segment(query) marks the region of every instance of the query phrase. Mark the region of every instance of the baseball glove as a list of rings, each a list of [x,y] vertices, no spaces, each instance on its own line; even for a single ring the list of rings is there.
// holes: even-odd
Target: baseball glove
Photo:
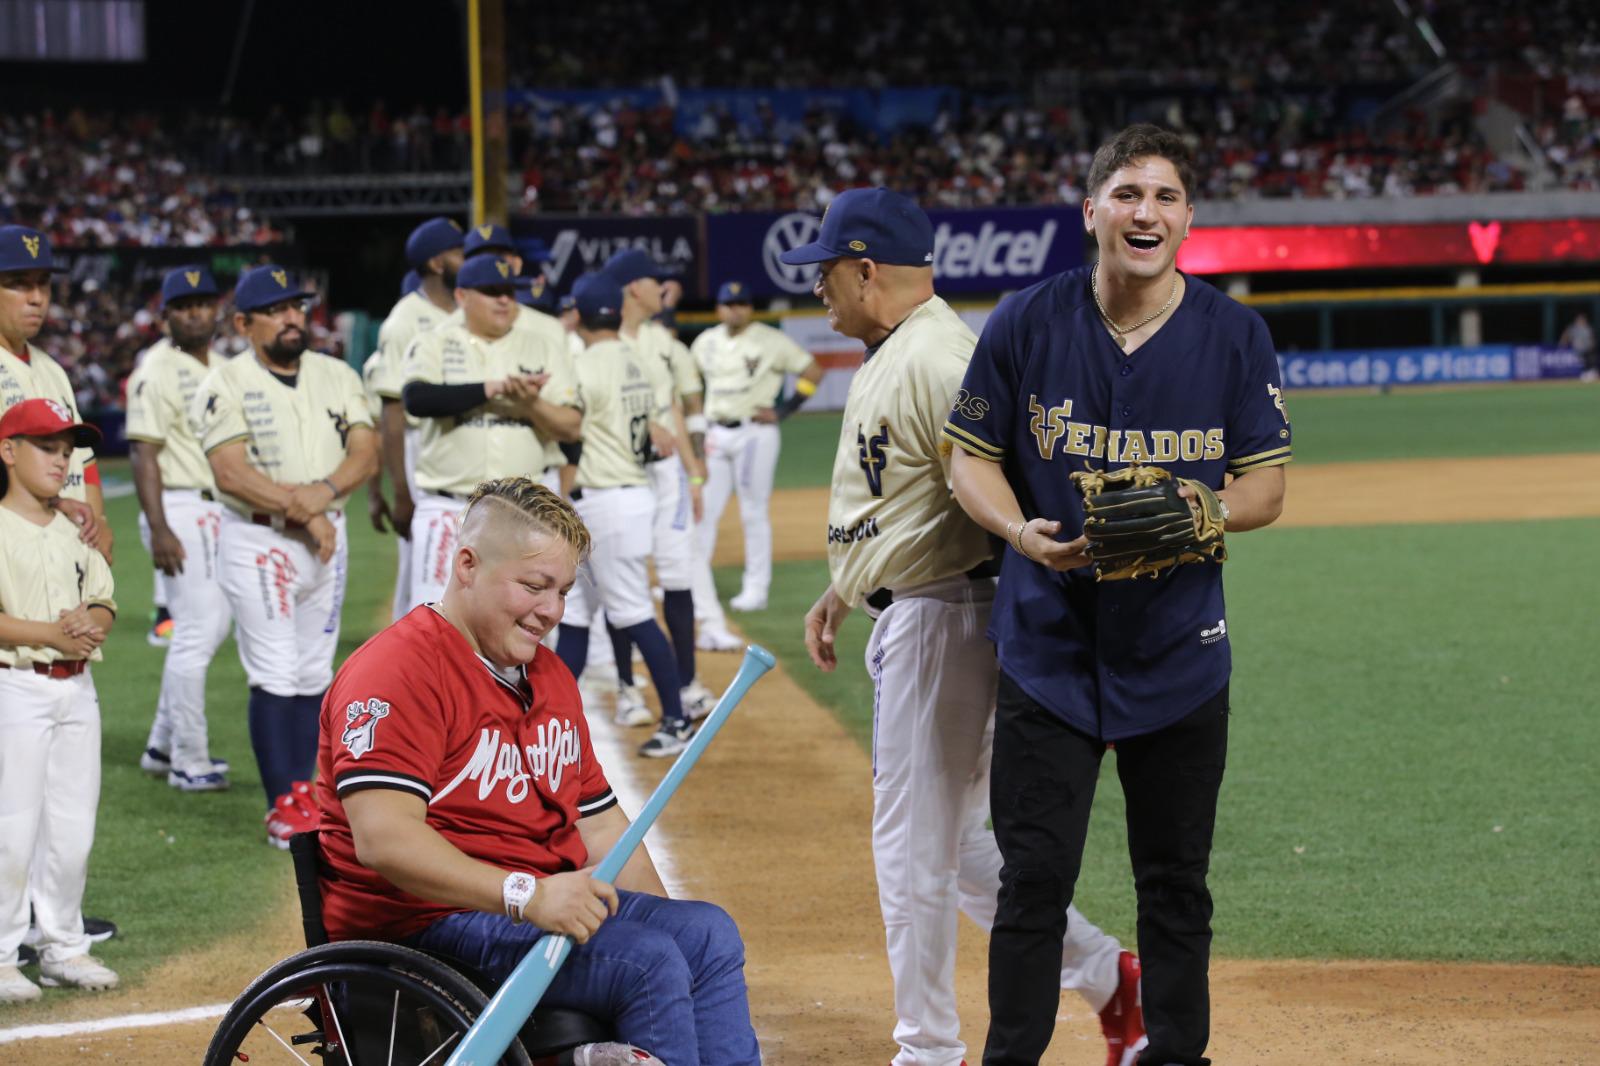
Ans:
[[[1214,490],[1200,482],[1176,477],[1161,467],[1136,465],[1116,470],[1077,472],[1070,476],[1084,494],[1086,515],[1084,529],[1098,582],[1158,575],[1163,569],[1179,564],[1209,560],[1221,564],[1226,558],[1221,507]],[[1177,490],[1184,485],[1194,490],[1198,512]]]

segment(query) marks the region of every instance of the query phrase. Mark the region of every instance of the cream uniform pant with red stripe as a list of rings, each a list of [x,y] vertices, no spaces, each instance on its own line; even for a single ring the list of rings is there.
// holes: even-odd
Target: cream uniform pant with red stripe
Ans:
[[[958,909],[988,932],[996,914],[1001,858],[988,820],[991,758],[998,670],[993,646],[985,636],[994,597],[994,582],[958,576],[895,592],[893,602],[878,615],[866,650],[866,664],[875,688],[872,743],[874,802],[872,841],[897,1012],[895,1066],[958,1066],[967,1051],[960,1038],[954,983]],[[1116,992],[1121,945],[1069,906],[1060,987],[1075,990],[1098,1013]]]
[[[223,590],[235,615],[239,652],[249,685],[278,696],[319,695],[330,685],[346,586],[348,547],[343,513],[327,513],[338,533],[336,550],[327,563],[318,560],[313,539],[307,533],[258,524],[230,509],[224,510],[221,528],[220,559]]]
[[[744,538],[744,571],[741,591],[766,599],[771,585],[772,531],[769,509],[781,441],[779,426],[747,421],[736,427],[713,424],[708,428],[705,442],[707,477],[704,493],[704,517],[696,528],[694,595],[696,620],[721,626],[726,622],[712,583],[711,564],[718,533],[718,523],[731,494],[737,493]]]
[[[655,505],[652,533],[652,554],[657,580],[662,589],[670,591],[691,589],[695,550],[695,526],[687,472],[678,456],[674,455],[646,465]]]
[[[89,671],[70,678],[52,678],[25,668],[0,669],[0,965],[17,963],[17,951],[28,928],[30,900],[42,937],[40,947],[44,960],[54,964],[89,951],[90,943],[83,930],[81,906],[94,834],[101,776],[100,748],[101,734],[100,706]]]
[[[441,601],[453,569],[454,557],[459,544],[460,519],[467,506],[467,496],[458,494],[448,495],[427,490],[418,490],[412,526],[409,590],[410,599],[403,610],[397,610],[397,617],[421,604]],[[559,493],[559,468],[551,468],[531,475],[547,488]]]
[[[182,572],[169,576],[158,573],[166,588],[175,628],[166,655],[157,712],[146,746],[170,753],[172,767],[188,774],[211,773],[205,705],[205,687],[209,664],[232,626],[232,612],[219,580],[220,533],[225,506],[203,498],[198,489],[165,489],[161,499],[168,524],[183,546],[185,557]],[[147,551],[152,546],[147,523],[141,522],[141,536]]]

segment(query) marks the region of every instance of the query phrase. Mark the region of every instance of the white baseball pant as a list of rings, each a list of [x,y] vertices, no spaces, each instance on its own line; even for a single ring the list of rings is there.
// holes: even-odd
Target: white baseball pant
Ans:
[[[589,560],[580,566],[578,579],[568,596],[563,621],[570,625],[592,627],[601,608],[611,624],[621,630],[654,618],[655,610],[650,592],[648,568],[655,501],[649,486],[628,486],[612,488],[583,488],[574,506],[590,532],[592,544]]]
[[[410,590],[412,600],[401,614],[420,604],[440,601],[453,569],[453,560],[458,544],[459,519],[468,504],[465,499],[424,491],[416,499],[416,509],[412,524],[412,542]]]
[[[992,830],[987,827],[997,668],[993,646],[986,637],[995,583],[958,576],[905,590],[877,617],[865,656],[874,685],[873,756],[874,788],[873,849],[898,1021],[893,1035],[900,1046],[893,1066],[955,1066],[964,1059],[953,981],[959,909],[988,932],[996,912],[1001,859]],[[1116,992],[1121,945],[1069,907],[1060,986],[1077,991],[1097,1013]]]
[[[42,939],[40,948],[43,959],[53,964],[89,952],[90,943],[83,929],[81,906],[94,834],[101,776],[101,727],[99,701],[89,671],[68,679],[39,675],[29,668],[0,669],[0,965],[16,963],[18,949],[28,929],[30,900]]]
[[[223,590],[234,613],[239,654],[250,686],[278,696],[320,695],[331,683],[347,577],[348,547],[344,514],[328,513],[338,533],[336,551],[326,564],[318,559],[312,538],[302,530],[279,532],[273,527],[256,524],[230,509],[223,514],[220,555]]]
[[[697,621],[722,626],[725,620],[712,583],[711,569],[720,518],[730,495],[737,492],[744,538],[744,571],[741,593],[766,598],[771,584],[772,535],[769,506],[781,442],[779,426],[746,421],[737,428],[711,424],[705,439],[707,478],[704,494],[704,517],[696,528],[696,562],[693,587]]]
[[[652,463],[648,467],[655,508],[653,525],[652,552],[657,581],[665,591],[685,590],[691,587],[695,551],[692,497],[689,490],[688,474],[679,457],[675,455]]]
[[[397,536],[397,566],[391,613],[392,620],[397,621],[407,613],[417,602],[412,595],[412,549],[413,539],[416,535],[416,523],[414,517],[410,537]],[[415,483],[415,471],[421,436],[421,429],[406,425],[403,436],[403,458],[404,472],[410,497],[414,502],[418,500],[418,490]]]
[[[166,655],[157,711],[146,746],[169,753],[173,767],[192,776],[212,772],[205,707],[205,688],[209,664],[230,630],[233,615],[219,581],[219,537],[224,506],[204,499],[198,490],[166,489],[161,496],[168,524],[183,546],[185,557],[182,571],[174,576],[163,575],[175,628]],[[147,522],[141,513],[141,535],[147,551],[151,545]]]

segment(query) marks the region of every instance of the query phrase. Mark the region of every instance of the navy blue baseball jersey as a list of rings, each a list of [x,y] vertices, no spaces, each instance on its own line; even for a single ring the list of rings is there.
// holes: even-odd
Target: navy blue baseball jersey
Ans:
[[[990,318],[975,351],[945,430],[947,439],[975,457],[1001,464],[1026,517],[1059,520],[1063,542],[1080,535],[1084,519],[1082,497],[1069,474],[1146,463],[1221,489],[1225,476],[1289,462],[1292,441],[1274,346],[1260,316],[1187,274],[1185,296],[1166,324],[1131,355],[1119,348],[1099,320],[1086,266],[1037,284],[1006,299]],[[1231,667],[1220,565],[1200,563],[1171,567],[1155,578],[1097,583],[1089,566],[1060,574],[1007,550],[990,628],[1001,666],[1031,697],[1079,730],[1110,741],[1155,731],[1189,714],[1223,688]]]

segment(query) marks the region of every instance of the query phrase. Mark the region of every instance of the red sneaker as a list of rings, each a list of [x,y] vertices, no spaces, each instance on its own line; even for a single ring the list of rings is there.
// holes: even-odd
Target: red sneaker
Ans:
[[[1108,1047],[1107,1066],[1132,1066],[1140,1052],[1147,1044],[1142,1015],[1140,975],[1141,971],[1138,957],[1124,950],[1118,960],[1119,984],[1110,1001],[1100,1013],[1100,1022]]]
[[[314,830],[320,826],[320,817],[321,813],[314,796],[311,782],[305,781],[296,781],[292,783],[290,795],[303,816],[310,824],[305,827],[304,831]]]
[[[273,807],[265,816],[268,844],[287,851],[291,837],[297,833],[315,830],[320,826],[320,812],[309,800],[309,786],[304,782],[297,782],[292,787],[292,791],[278,796]]]

